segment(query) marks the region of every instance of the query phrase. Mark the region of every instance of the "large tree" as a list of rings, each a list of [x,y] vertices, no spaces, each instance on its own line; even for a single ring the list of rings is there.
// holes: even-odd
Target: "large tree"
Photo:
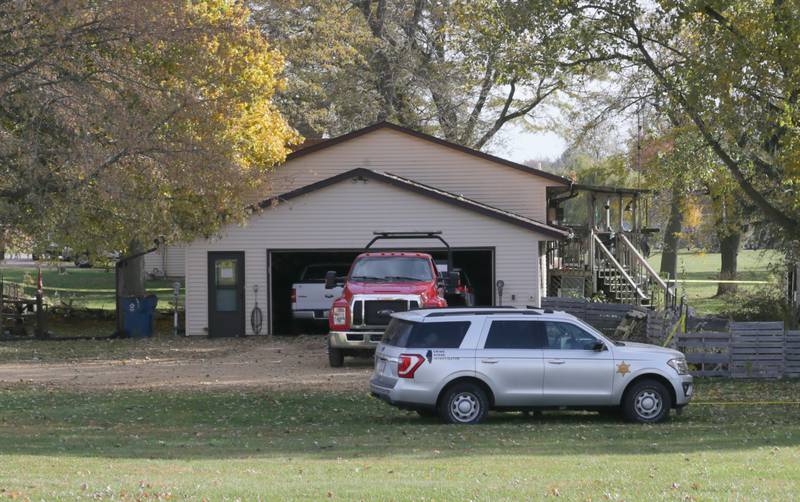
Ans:
[[[553,64],[564,48],[569,32],[554,34],[550,32],[551,21],[545,18],[530,20],[517,17],[514,11],[482,1],[460,0],[249,0],[256,22],[287,56],[288,87],[279,97],[282,107],[301,132],[308,135],[339,134],[379,120],[388,119],[474,148],[483,148],[510,122],[542,125],[537,114],[553,95],[570,84],[573,71]],[[516,38],[537,43],[519,51]]]
[[[721,2],[717,1],[661,0],[652,3],[629,0],[564,2],[563,23],[581,24],[584,36],[577,38],[575,48],[583,55],[571,61],[612,63],[621,73],[631,65],[638,71],[646,72],[654,81],[655,98],[665,112],[685,117],[739,186],[742,192],[790,243],[800,238],[800,128],[798,124],[800,117],[800,16],[800,2],[793,0]]]
[[[600,74],[607,82],[627,84],[630,80],[649,82],[646,89],[623,105],[630,106],[639,98],[648,100],[673,122],[690,124],[746,196],[790,247],[800,239],[800,105],[800,15],[800,0],[749,1],[689,0],[590,0],[542,2],[535,0],[480,0],[480,4],[487,4],[509,13],[505,17],[513,20],[507,33],[504,24],[494,32],[516,46],[517,53],[540,52],[541,42],[517,36],[512,28],[521,24],[536,27],[548,22],[552,34],[568,33],[570,37],[557,39],[568,45],[568,49],[549,54],[560,58],[560,68],[584,68],[584,75]],[[588,91],[609,92],[595,83]]]
[[[32,239],[38,250],[53,242],[93,254],[114,251],[130,252],[162,235],[171,242],[214,233],[222,223],[245,217],[245,195],[268,182],[268,172],[287,155],[287,146],[299,138],[271,101],[281,82],[282,56],[270,47],[261,33],[249,25],[249,13],[232,0],[179,0],[103,1],[0,0],[0,227]]]

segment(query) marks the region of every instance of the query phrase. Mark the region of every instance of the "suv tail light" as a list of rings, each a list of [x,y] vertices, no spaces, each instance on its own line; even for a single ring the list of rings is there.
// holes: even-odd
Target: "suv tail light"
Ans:
[[[426,358],[418,354],[402,354],[399,356],[398,367],[398,377],[403,378],[413,378],[416,371],[422,364]]]
[[[296,304],[297,300],[297,295],[296,288],[292,288],[291,291],[291,302],[292,304]]]

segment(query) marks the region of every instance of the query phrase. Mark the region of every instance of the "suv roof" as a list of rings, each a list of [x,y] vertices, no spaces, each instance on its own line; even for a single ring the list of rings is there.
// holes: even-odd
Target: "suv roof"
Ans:
[[[427,319],[434,319],[458,316],[476,316],[511,315],[540,316],[547,319],[557,318],[562,319],[577,319],[573,316],[563,311],[554,311],[549,309],[506,307],[479,307],[475,308],[463,307],[455,308],[422,309],[396,313],[392,314],[392,317],[408,321],[423,322]]]

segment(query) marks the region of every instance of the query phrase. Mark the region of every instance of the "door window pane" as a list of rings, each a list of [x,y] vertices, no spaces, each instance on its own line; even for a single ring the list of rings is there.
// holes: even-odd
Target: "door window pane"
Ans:
[[[235,286],[237,282],[236,272],[237,264],[236,259],[225,259],[223,260],[216,260],[215,265],[216,286]]]
[[[547,343],[547,337],[545,332],[543,323],[539,321],[493,321],[490,328],[484,348],[505,349],[544,349]]]
[[[238,310],[237,291],[234,289],[216,289],[216,310],[220,312],[232,312]]]
[[[546,328],[548,343],[548,348],[558,350],[592,350],[599,340],[589,333],[577,326],[569,323],[559,322],[546,322]]]

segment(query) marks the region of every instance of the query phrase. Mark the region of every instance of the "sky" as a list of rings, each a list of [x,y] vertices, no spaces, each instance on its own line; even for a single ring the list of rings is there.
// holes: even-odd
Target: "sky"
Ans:
[[[535,133],[513,124],[508,124],[499,132],[500,140],[487,149],[489,153],[519,163],[534,159],[539,160],[547,159],[555,160],[563,153],[567,146],[566,141],[556,133],[550,132],[539,132]]]

